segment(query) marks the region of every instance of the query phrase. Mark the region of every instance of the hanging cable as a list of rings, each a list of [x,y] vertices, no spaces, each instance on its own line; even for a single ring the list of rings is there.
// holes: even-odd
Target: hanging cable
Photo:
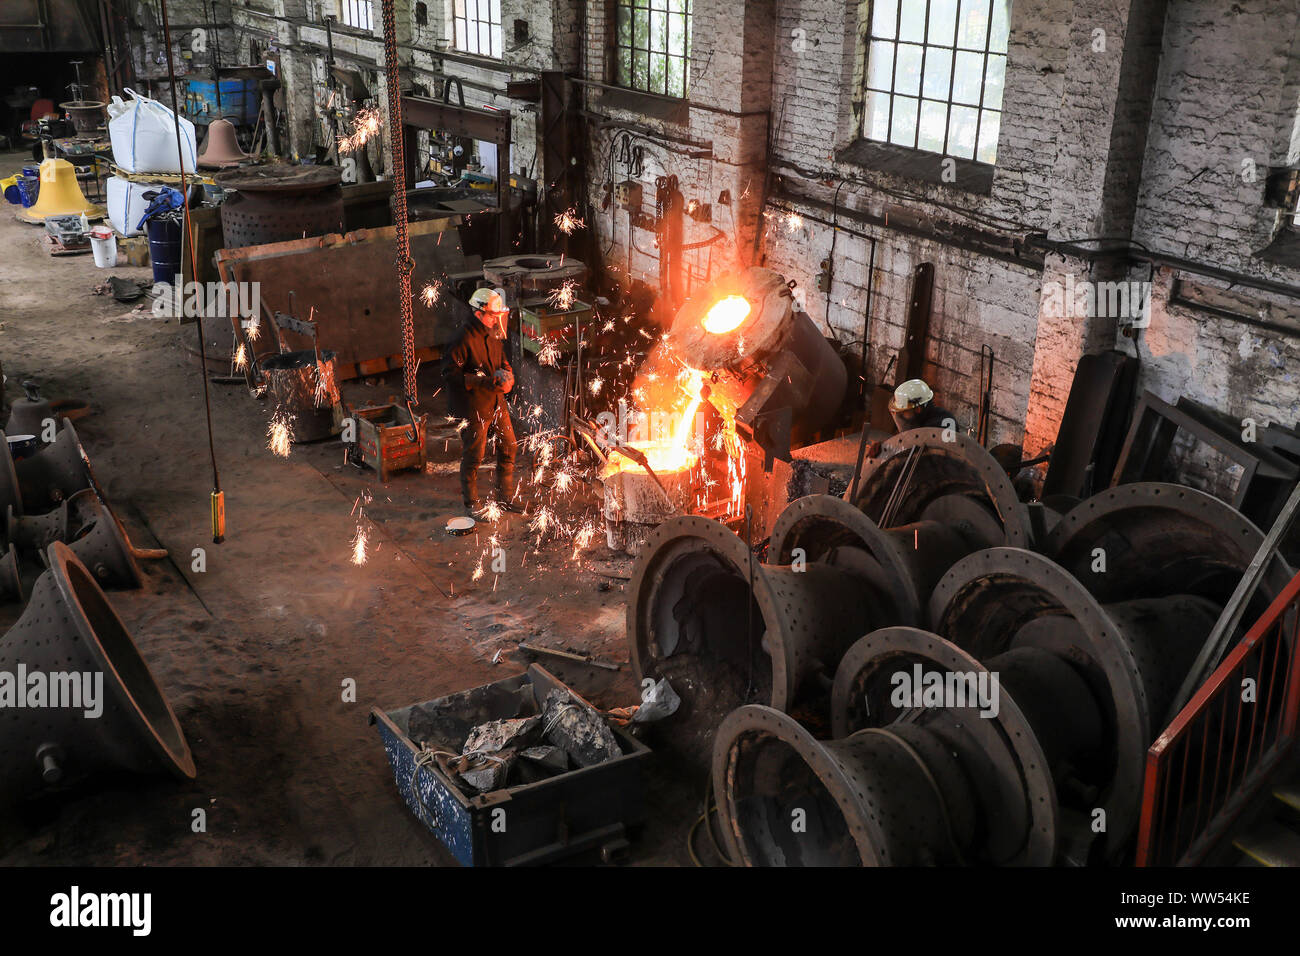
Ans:
[[[176,140],[183,207],[183,232],[188,231],[193,281],[198,282],[197,256],[193,222],[189,213],[189,189],[186,178],[179,113],[179,107],[172,45],[166,0],[160,0],[161,16],[164,34],[172,110]],[[224,540],[225,530],[224,494],[221,489],[219,473],[215,452],[207,365],[205,336],[201,314],[198,318],[197,327],[209,452],[212,471],[211,516],[212,541],[219,544]]]

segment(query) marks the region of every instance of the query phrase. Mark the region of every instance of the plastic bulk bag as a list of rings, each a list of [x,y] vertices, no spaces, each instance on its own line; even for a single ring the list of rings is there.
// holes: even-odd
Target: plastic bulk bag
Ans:
[[[144,198],[144,193],[150,191],[160,191],[166,187],[162,184],[136,183],[113,175],[106,182],[107,209],[110,222],[121,235],[129,237],[141,234],[143,230],[137,226],[150,204],[150,200]]]
[[[193,173],[196,169],[196,141],[194,124],[182,116],[179,120],[184,171],[178,165],[175,118],[172,109],[157,101],[126,88],[132,99],[129,103],[116,96],[108,106],[110,138],[115,165],[127,172]]]

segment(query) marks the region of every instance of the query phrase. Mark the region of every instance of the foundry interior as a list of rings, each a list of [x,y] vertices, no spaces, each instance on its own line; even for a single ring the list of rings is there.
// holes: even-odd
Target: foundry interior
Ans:
[[[0,361],[4,374],[0,479],[0,865],[1300,866],[1300,4],[1292,0],[868,0],[12,0],[0,6]]]

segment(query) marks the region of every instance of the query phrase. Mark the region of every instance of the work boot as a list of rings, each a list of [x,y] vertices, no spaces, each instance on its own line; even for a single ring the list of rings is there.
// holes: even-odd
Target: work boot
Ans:
[[[525,506],[511,498],[502,498],[499,502],[502,508],[510,513],[521,514],[525,512]]]
[[[482,520],[485,509],[485,505],[480,499],[467,500],[463,502],[465,513],[468,516],[477,520]]]

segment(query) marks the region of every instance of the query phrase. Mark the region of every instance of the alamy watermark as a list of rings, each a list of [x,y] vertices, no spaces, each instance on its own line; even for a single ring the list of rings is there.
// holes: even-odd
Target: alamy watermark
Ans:
[[[1064,281],[1052,280],[1044,284],[1042,289],[1043,307],[1048,314],[1060,316],[1070,315],[1094,318],[1117,318],[1132,326],[1139,328],[1149,326],[1149,312],[1152,283],[1148,281],[1076,281],[1072,274],[1066,273]]]
[[[260,296],[260,282],[186,282],[178,275],[173,283],[157,282],[150,292],[155,298],[152,313],[161,318],[232,317],[259,317],[261,305]]]
[[[64,709],[81,710],[87,719],[96,719],[103,714],[103,672],[46,672],[38,670],[29,670],[25,664],[19,662],[16,671],[0,671],[0,711],[10,709]]]
[[[910,671],[895,671],[890,680],[892,687],[889,704],[899,709],[922,708],[957,708],[978,707],[980,717],[996,718],[1000,712],[998,674],[987,671],[971,672],[950,671],[942,673],[934,670],[927,671],[920,663],[915,663]]]

